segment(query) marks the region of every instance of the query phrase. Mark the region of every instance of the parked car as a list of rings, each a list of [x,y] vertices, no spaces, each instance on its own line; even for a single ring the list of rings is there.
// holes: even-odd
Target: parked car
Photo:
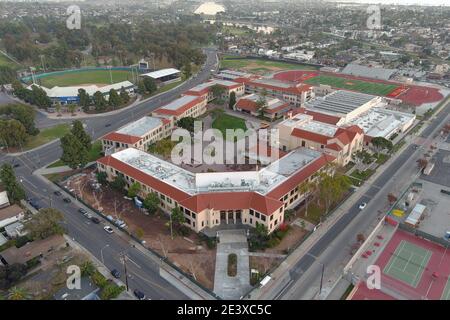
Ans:
[[[111,273],[115,278],[119,279],[121,276],[120,270],[119,272],[117,269],[113,269],[111,272]]]
[[[362,210],[367,206],[367,203],[364,202],[359,205],[359,209]]]
[[[105,218],[108,218],[106,219],[112,222],[114,221],[114,218],[110,215],[109,215]]]
[[[32,198],[28,198],[30,199],[27,199],[27,201],[31,206],[37,210],[40,210],[42,207],[39,205],[37,200]]]
[[[14,163],[16,164],[13,164],[14,169],[15,168],[20,167],[20,164],[18,163]]]
[[[79,211],[79,212],[83,214],[87,214],[88,213],[87,210],[83,209],[85,208],[81,208],[77,210]]]
[[[54,191],[54,195],[59,196],[63,195],[62,194],[61,192],[57,190],[58,191]]]
[[[117,227],[121,228],[125,228],[127,226],[125,222],[121,220],[118,219],[114,222]]]
[[[146,298],[145,294],[141,291],[137,289],[136,288],[133,292],[136,298],[140,300],[144,300]]]
[[[107,123],[109,124],[105,124],[105,127],[110,127],[111,125],[111,123]]]
[[[112,234],[114,232],[112,228],[109,226],[105,226],[104,229],[107,233]]]
[[[99,224],[100,223],[100,219],[99,219],[95,217],[91,217],[91,221],[96,224]]]
[[[66,203],[71,203],[71,199],[69,198],[65,198],[62,200]]]

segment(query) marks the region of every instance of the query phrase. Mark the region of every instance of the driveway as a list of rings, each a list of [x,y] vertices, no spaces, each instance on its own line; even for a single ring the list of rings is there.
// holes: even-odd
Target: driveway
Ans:
[[[226,230],[218,232],[220,241],[217,246],[217,251],[214,284],[214,291],[217,295],[226,300],[238,299],[247,293],[251,289],[250,282],[249,260],[247,238],[244,230]],[[233,277],[228,276],[228,256],[233,253],[237,255],[237,274]]]

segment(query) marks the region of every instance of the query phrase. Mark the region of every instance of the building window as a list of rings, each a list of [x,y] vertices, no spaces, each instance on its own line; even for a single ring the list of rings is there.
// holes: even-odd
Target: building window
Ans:
[[[255,217],[259,219],[260,218],[260,214],[257,212],[255,212]]]
[[[261,219],[262,221],[266,221],[266,216],[265,215],[261,215]]]
[[[254,215],[254,211],[251,209],[250,208],[249,213],[252,217]]]

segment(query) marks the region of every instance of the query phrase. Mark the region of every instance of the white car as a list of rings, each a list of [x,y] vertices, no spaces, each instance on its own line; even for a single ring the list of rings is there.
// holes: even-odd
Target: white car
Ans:
[[[109,226],[105,226],[104,229],[107,233],[112,234],[114,232],[112,228]]]
[[[359,205],[359,209],[362,210],[366,207],[367,203],[364,202]]]

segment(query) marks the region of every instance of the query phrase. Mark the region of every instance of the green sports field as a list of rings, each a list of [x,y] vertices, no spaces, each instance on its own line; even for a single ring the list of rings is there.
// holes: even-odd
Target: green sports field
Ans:
[[[413,287],[416,287],[422,278],[422,275],[429,262],[432,252],[426,249],[420,247],[412,243],[402,240],[384,269],[385,274],[397,279],[408,284]]]
[[[304,81],[307,83],[313,85],[328,85],[335,88],[351,90],[357,91],[363,93],[377,95],[382,96],[386,96],[399,86],[395,85],[375,82],[369,82],[365,81],[357,80],[334,76],[322,75],[317,76]]]
[[[260,59],[243,58],[232,56],[224,55],[220,62],[220,67],[226,69],[237,69],[254,73],[265,73],[281,71],[286,70],[317,70],[317,68],[312,66],[305,65],[285,62],[281,61],[277,61]]]
[[[226,130],[229,129],[241,129],[245,131],[247,130],[246,124],[244,119],[236,117],[231,115],[225,114],[221,114],[217,116],[217,118],[213,121],[212,126],[212,128],[217,129],[221,131],[224,139],[226,138]]]
[[[110,70],[88,70],[74,73],[70,73],[62,74],[51,75],[38,79],[41,85],[50,88],[56,86],[66,86],[85,85],[94,84],[107,85],[111,84],[111,75],[112,77],[112,82],[115,83],[125,81],[127,80],[132,81],[132,73],[128,71],[118,70],[112,70],[110,75]]]

